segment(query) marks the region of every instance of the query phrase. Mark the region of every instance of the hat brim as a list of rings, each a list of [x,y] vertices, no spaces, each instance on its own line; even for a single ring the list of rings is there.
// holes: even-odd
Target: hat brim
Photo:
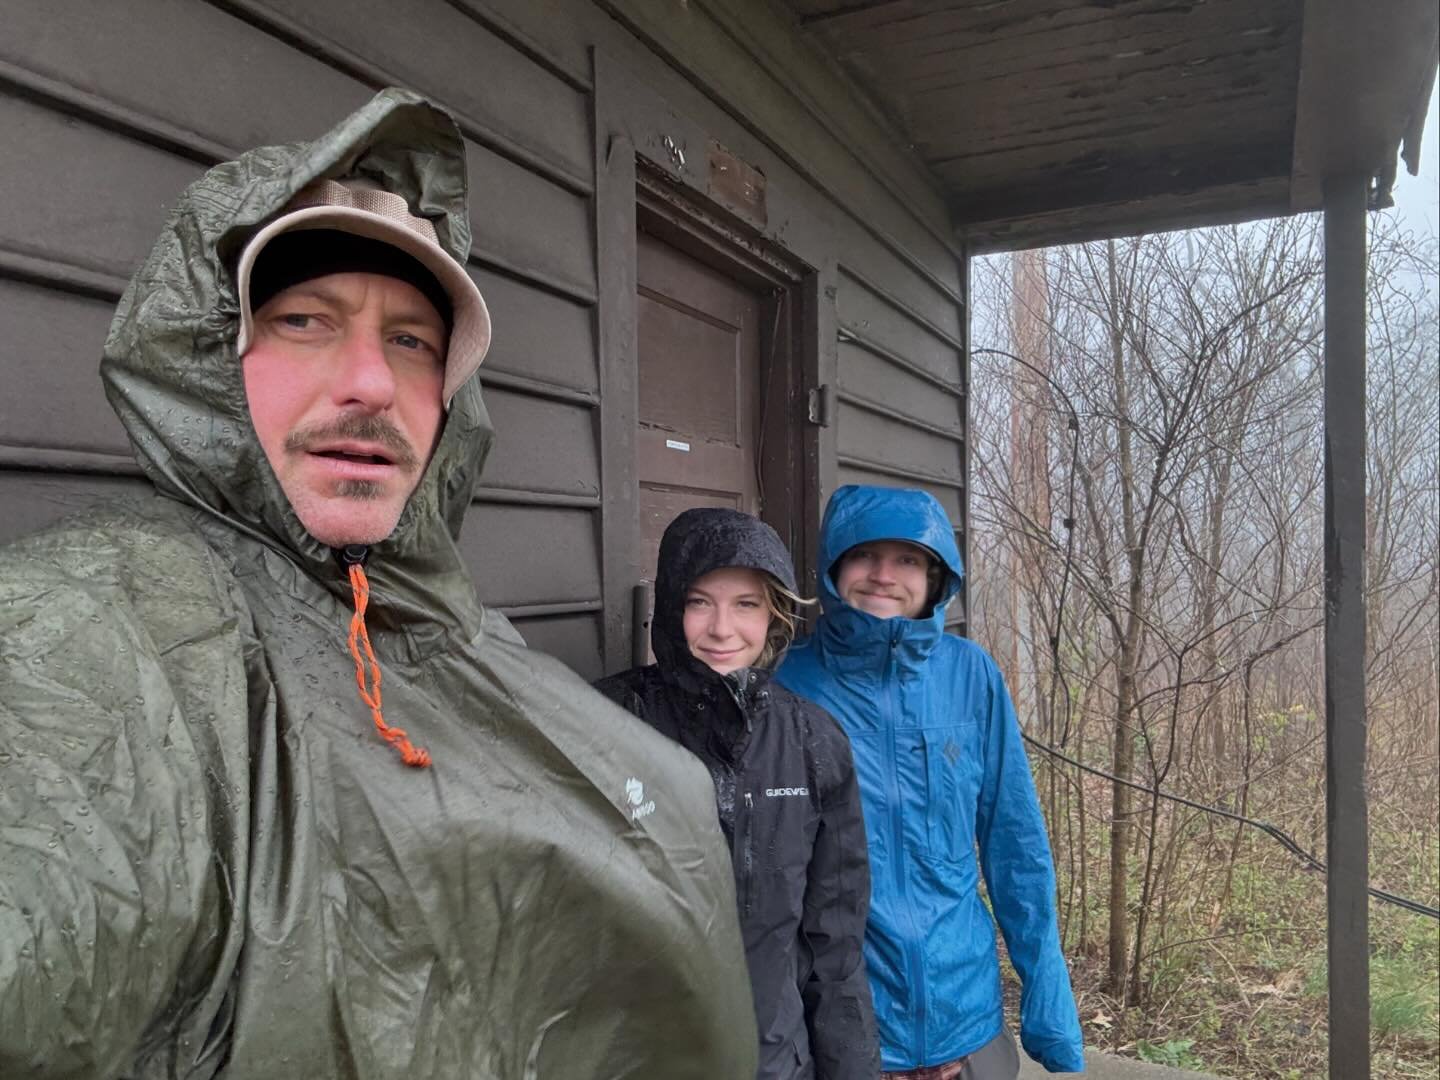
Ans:
[[[242,358],[254,339],[254,319],[250,301],[250,278],[256,260],[267,244],[278,235],[294,231],[327,229],[340,231],[386,243],[411,256],[432,273],[452,302],[453,322],[447,346],[445,374],[442,397],[447,410],[454,395],[482,363],[491,341],[491,322],[483,296],[467,272],[436,243],[400,225],[362,209],[324,205],[300,209],[280,217],[256,233],[243,250],[236,269],[241,318],[237,349]]]

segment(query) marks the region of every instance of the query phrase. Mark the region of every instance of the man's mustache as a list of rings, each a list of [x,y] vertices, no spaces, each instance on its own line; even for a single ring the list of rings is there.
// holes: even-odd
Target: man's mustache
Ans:
[[[355,440],[382,444],[392,454],[395,464],[408,471],[413,471],[419,467],[420,459],[409,442],[393,424],[383,417],[370,415],[344,415],[336,421],[299,428],[287,435],[285,442],[286,452],[307,452],[314,446],[337,440]]]

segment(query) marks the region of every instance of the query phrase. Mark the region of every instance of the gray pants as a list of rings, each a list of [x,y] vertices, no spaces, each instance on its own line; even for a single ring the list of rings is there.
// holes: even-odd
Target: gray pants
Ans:
[[[1015,1080],[1019,1071],[1018,1051],[1009,1030],[1003,1030],[1000,1034],[976,1051],[956,1062],[905,1070],[882,1073],[884,1080]]]

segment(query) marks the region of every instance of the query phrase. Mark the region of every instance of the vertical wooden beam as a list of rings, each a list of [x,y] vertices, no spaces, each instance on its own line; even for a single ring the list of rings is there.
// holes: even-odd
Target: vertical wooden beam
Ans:
[[[960,415],[964,440],[960,447],[960,474],[963,485],[960,497],[960,520],[955,523],[958,533],[956,538],[965,578],[957,600],[961,607],[960,636],[968,637],[970,629],[970,591],[968,585],[971,573],[970,554],[971,458],[971,413],[970,408],[971,338],[971,254],[968,244],[958,262],[962,301],[959,321],[962,345],[960,356],[960,383],[962,396]]]
[[[1329,1060],[1330,1080],[1369,1080],[1368,816],[1365,786],[1366,757],[1365,658],[1366,412],[1365,399],[1366,275],[1366,176],[1355,174],[1329,177],[1324,184],[1325,244],[1324,462],[1325,630]]]
[[[839,383],[839,319],[836,305],[839,286],[839,266],[833,258],[827,258],[814,274],[807,277],[804,296],[806,305],[805,338],[806,356],[814,358],[812,390],[818,395],[828,386],[832,400]],[[836,416],[821,416],[822,423],[815,427],[813,476],[809,487],[814,493],[817,523],[813,534],[815,587],[818,591],[818,575],[827,572],[829,568],[818,565],[819,521],[838,484],[838,446]]]
[[[805,444],[810,437],[806,420],[806,391],[804,349],[804,282],[796,281],[788,285],[771,284],[760,293],[760,363],[758,392],[761,427],[757,464],[761,474],[762,518],[775,528],[791,552],[798,580],[805,592],[806,523],[808,514],[805,474]]]
[[[639,520],[635,446],[638,399],[636,347],[636,182],[635,147],[620,115],[611,67],[613,61],[593,50],[596,196],[595,214],[598,298],[596,313],[600,389],[599,428],[602,498],[598,536],[602,547],[602,652],[606,673],[620,670],[632,664],[634,588],[638,581]]]

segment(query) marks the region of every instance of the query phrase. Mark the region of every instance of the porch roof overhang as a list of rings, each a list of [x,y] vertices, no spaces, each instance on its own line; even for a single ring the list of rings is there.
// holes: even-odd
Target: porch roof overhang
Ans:
[[[877,113],[925,164],[948,205],[957,236],[975,253],[1259,218],[1320,209],[1325,176],[1360,174],[1372,179],[1372,204],[1386,205],[1399,153],[1414,172],[1424,112],[1436,72],[1440,9],[1433,0],[985,0],[785,0],[805,36],[842,66]]]

